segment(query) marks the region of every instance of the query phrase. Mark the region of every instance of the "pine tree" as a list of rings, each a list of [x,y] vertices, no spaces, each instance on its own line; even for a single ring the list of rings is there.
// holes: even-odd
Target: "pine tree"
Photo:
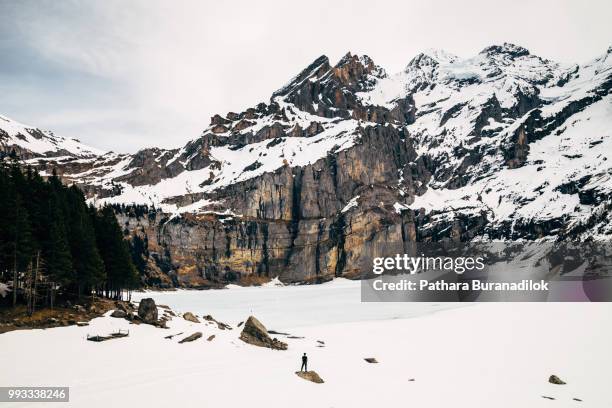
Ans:
[[[28,269],[32,269],[35,256],[37,265],[44,265],[45,278],[60,285],[60,295],[68,297],[104,288],[108,296],[119,297],[124,289],[130,290],[139,286],[139,275],[133,263],[128,244],[124,238],[113,209],[109,206],[99,210],[87,205],[82,193],[76,186],[66,187],[55,173],[46,181],[30,168],[23,171],[15,159],[8,163],[0,159],[0,282],[14,282],[15,289],[19,287],[19,277]],[[138,252],[146,251],[146,242],[139,241]],[[13,290],[15,302],[17,290]]]
[[[13,231],[14,225],[11,221],[11,217],[10,216],[14,192],[14,188],[10,179],[7,167],[4,162],[0,162],[0,249],[0,272],[4,277],[11,268],[11,258],[10,256],[11,252]]]
[[[1,254],[0,267],[4,271],[12,271],[13,293],[13,304],[16,304],[20,273],[25,270],[32,257],[32,248],[31,227],[27,210],[24,205],[19,189],[24,189],[25,180],[16,162],[12,162],[9,169],[2,165],[0,187],[3,193],[0,202],[1,221],[3,227],[0,234],[0,248]]]
[[[85,292],[90,292],[91,289],[103,283],[105,278],[104,265],[99,253],[97,246],[95,233],[92,221],[88,212],[83,194],[74,185],[67,190],[67,199],[70,218],[68,227],[69,231],[69,239],[72,256],[73,267],[76,275],[76,280],[75,284],[77,293],[79,297]]]
[[[31,261],[33,250],[30,219],[26,205],[28,196],[28,188],[27,183],[23,174],[18,166],[14,165],[12,169],[12,178],[15,185],[16,194],[13,201],[14,209],[14,219],[16,235],[15,236],[15,263],[18,269],[23,271]]]
[[[48,239],[49,226],[50,222],[48,215],[49,194],[50,190],[49,186],[37,172],[28,167],[26,174],[26,178],[28,186],[27,193],[24,197],[26,207],[29,215],[32,228],[32,243],[33,253],[42,250],[43,245]]]
[[[123,238],[123,234],[113,210],[110,206],[106,206],[100,211],[96,217],[96,233],[98,245],[104,264],[107,278],[106,283],[106,289],[108,297],[117,298],[121,296],[122,289],[133,289],[139,286],[139,276],[132,262],[127,243]]]
[[[141,275],[145,272],[147,265],[146,259],[148,258],[148,244],[147,237],[142,238],[138,235],[134,235],[131,241],[130,246],[130,251],[133,263]]]
[[[71,252],[67,237],[67,232],[65,222],[64,213],[61,208],[62,204],[58,192],[52,191],[49,203],[49,217],[50,221],[48,238],[45,255],[48,273],[53,280],[64,286],[68,286],[76,280],[73,268]]]

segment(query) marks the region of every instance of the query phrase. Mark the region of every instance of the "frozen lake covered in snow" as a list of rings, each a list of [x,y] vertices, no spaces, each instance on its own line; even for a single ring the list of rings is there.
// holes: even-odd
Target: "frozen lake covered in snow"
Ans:
[[[142,298],[151,297],[159,304],[167,305],[176,311],[185,312],[189,311],[201,315],[209,314],[217,319],[233,324],[244,320],[250,315],[254,315],[271,327],[277,330],[295,327],[364,321],[399,319],[412,317],[461,306],[454,303],[420,303],[390,302],[368,303],[360,301],[360,282],[344,279],[336,279],[333,281],[317,285],[276,286],[274,281],[262,287],[244,287],[232,286],[228,289],[216,290],[182,290],[166,292],[138,292],[133,294],[133,300],[138,301]]]
[[[61,406],[71,408],[144,407],[230,407],[305,408],[413,407],[425,408],[458,407],[536,408],[561,407],[603,408],[612,406],[609,390],[612,303],[480,303],[458,307],[454,304],[404,303],[361,303],[359,283],[340,279],[326,284],[309,286],[231,288],[226,290],[158,292],[138,293],[136,298],[151,297],[179,312],[211,315],[231,325],[233,330],[222,330],[215,324],[190,322],[178,315],[168,322],[168,330],[110,317],[110,313],[92,320],[89,326],[17,331],[0,334],[0,386],[70,386],[70,403]],[[237,324],[252,313],[268,328],[292,334],[275,336],[288,344],[288,350],[281,351],[258,347],[242,342]],[[324,384],[313,384],[296,376],[304,351],[309,355],[309,366],[325,380]],[[86,340],[88,334],[106,335],[120,330],[129,331],[128,337],[97,343]],[[179,340],[195,332],[202,332],[202,339],[182,344]],[[5,403],[9,407],[39,407],[41,403]],[[549,384],[548,379],[553,374],[568,382],[564,385]],[[380,363],[371,365],[363,359],[373,357]]]

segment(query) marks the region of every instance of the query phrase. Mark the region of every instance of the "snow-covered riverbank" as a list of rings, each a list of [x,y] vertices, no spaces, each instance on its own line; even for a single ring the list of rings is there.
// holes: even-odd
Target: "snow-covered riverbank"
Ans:
[[[67,385],[71,387],[69,407],[245,407],[448,407],[612,407],[608,375],[612,362],[609,346],[612,342],[612,304],[565,303],[479,304],[444,311],[431,304],[360,304],[358,287],[349,282],[338,281],[327,285],[294,287],[238,288],[221,291],[156,293],[144,294],[179,311],[210,315],[233,326],[234,330],[219,330],[216,325],[188,322],[178,316],[168,323],[170,329],[165,330],[146,325],[130,325],[126,320],[107,317],[94,319],[88,327],[68,327],[45,330],[16,331],[0,335],[0,385]],[[290,345],[288,351],[277,351],[251,346],[239,340],[238,322],[246,319],[251,310],[269,328],[305,338],[295,339],[277,336]],[[314,384],[295,377],[303,351],[310,356],[309,368],[316,370],[324,380],[325,384]],[[130,337],[99,343],[85,341],[87,334],[107,334],[120,329],[130,329]],[[178,339],[200,330],[204,337],[192,343],[178,344]],[[567,385],[554,385],[546,382],[552,373],[566,381]],[[375,357],[380,364],[368,364],[364,357]],[[185,333],[170,340],[163,337],[180,332]],[[26,402],[7,406],[29,406]],[[205,340],[214,333],[213,341]]]

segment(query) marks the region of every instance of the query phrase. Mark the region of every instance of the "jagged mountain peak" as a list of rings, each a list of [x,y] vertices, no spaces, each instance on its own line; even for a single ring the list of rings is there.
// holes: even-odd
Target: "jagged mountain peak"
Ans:
[[[455,95],[449,102],[451,107],[460,103],[467,106],[468,102],[472,105],[491,100],[492,93],[504,108],[510,109],[518,105],[517,109],[522,112],[533,107],[535,103],[526,103],[525,95],[532,96],[539,92],[538,87],[545,86],[553,86],[567,75],[567,68],[555,62],[543,59],[530,53],[522,47],[508,43],[487,47],[483,52],[468,58],[461,58],[441,50],[430,50],[419,53],[410,62],[403,71],[387,78],[377,80],[371,91],[361,92],[360,97],[367,103],[382,106],[390,106],[396,101],[408,95],[413,95],[418,104],[426,105]],[[455,98],[464,99],[460,101]]]
[[[409,63],[406,69],[407,70],[414,68],[432,67],[441,64],[451,64],[459,60],[459,57],[442,49],[430,48],[416,55]]]
[[[384,112],[373,113],[368,106],[363,105],[356,93],[364,92],[372,89],[378,81],[388,78],[385,70],[379,66],[367,55],[359,55],[348,52],[332,68],[327,57],[320,57],[303,70],[286,85],[272,95],[270,106],[275,105],[280,108],[282,115],[286,108],[294,112],[300,111],[308,115],[316,115],[320,119],[312,118],[318,120],[335,118],[364,120],[377,122],[387,120],[394,122],[398,119],[403,121],[409,107],[403,106],[401,111],[391,115]]]
[[[419,53],[409,62],[405,70],[407,72],[413,69],[421,69],[427,67],[433,68],[439,64],[438,60],[424,53]]]
[[[331,67],[329,59],[326,55],[322,55],[317,58],[305,68],[297,75],[291,79],[288,83],[276,91],[272,95],[272,99],[278,96],[285,96],[298,87],[305,81],[311,78],[317,78],[329,70]]]
[[[387,75],[384,69],[376,64],[368,55],[362,55],[352,54],[351,52],[347,52],[334,67],[337,70],[347,69],[348,72],[351,68],[353,71],[351,77],[356,80],[363,76],[364,74],[373,76],[377,78],[385,78]]]
[[[336,67],[340,67],[348,63],[353,60],[359,59],[359,55],[355,55],[350,51],[349,51],[342,56],[335,66]],[[365,56],[365,58],[370,58],[366,56]]]
[[[297,75],[291,79],[288,83],[272,94],[272,100],[278,97],[287,98],[289,95],[302,92],[306,81],[313,82],[318,82],[322,85],[332,82],[337,82],[336,86],[345,86],[355,90],[362,90],[375,80],[383,78],[387,76],[385,70],[381,67],[375,64],[373,60],[367,55],[359,55],[348,52],[332,67],[328,57],[324,55],[317,58]]]
[[[203,136],[211,133],[217,137],[248,135],[273,127],[286,129],[298,125],[294,134],[300,134],[305,127],[310,127],[309,135],[322,131],[322,127],[314,122],[328,121],[333,118],[347,119],[351,117],[362,119],[369,117],[365,108],[357,103],[356,93],[368,90],[378,81],[387,77],[385,70],[379,66],[367,55],[360,55],[347,52],[333,67],[325,54],[317,58],[295,76],[285,85],[273,93],[268,103],[261,103],[240,113],[229,112],[225,115],[217,114],[211,117],[210,126],[203,131]],[[260,136],[255,136],[254,140],[260,140]]]
[[[521,46],[511,43],[505,42],[500,45],[492,45],[487,47],[483,49],[480,53],[482,55],[492,56],[501,54],[509,56],[514,58],[524,56],[530,55],[530,51]]]
[[[423,53],[435,59],[440,62],[448,63],[452,63],[460,59],[458,56],[443,49],[434,48],[430,48],[423,51]]]

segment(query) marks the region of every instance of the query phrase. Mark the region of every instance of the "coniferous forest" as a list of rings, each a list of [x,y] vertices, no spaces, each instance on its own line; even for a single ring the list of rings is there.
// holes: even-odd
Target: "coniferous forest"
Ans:
[[[30,168],[25,170],[15,161],[9,163],[0,161],[0,282],[12,288],[9,299],[4,299],[4,304],[16,304],[27,303],[29,308],[37,303],[52,306],[55,298],[76,299],[93,294],[117,299],[140,285],[139,275],[133,263],[128,245],[111,207],[96,208],[86,203],[83,193],[75,186],[66,187],[55,174],[46,180]]]

